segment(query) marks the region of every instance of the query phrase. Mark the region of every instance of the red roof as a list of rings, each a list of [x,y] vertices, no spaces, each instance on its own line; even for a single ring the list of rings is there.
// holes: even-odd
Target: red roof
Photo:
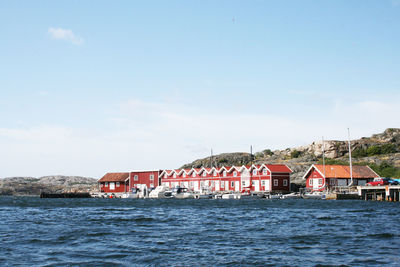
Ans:
[[[350,168],[349,166],[341,165],[325,165],[325,177],[330,178],[350,178]],[[370,167],[366,166],[352,166],[352,174],[353,178],[375,178],[380,176],[374,172]],[[319,171],[322,174],[324,174],[324,169],[323,165],[314,165]]]
[[[265,164],[266,167],[272,172],[290,173],[292,173],[292,170],[287,166],[283,164]]]
[[[123,182],[129,177],[129,173],[108,173],[102,177],[99,181],[100,182]]]

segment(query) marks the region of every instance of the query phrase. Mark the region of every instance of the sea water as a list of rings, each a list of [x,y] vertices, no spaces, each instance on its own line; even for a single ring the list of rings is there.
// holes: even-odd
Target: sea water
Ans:
[[[400,203],[380,202],[305,200],[299,199],[277,200],[256,199],[252,200],[203,200],[169,199],[43,199],[32,197],[0,197],[0,266],[24,265],[29,266],[109,266],[239,266],[371,266],[375,265],[400,266]]]

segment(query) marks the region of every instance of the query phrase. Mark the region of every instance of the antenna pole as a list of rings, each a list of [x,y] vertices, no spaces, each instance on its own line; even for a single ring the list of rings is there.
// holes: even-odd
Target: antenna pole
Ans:
[[[325,164],[324,148],[324,138],[322,135],[322,151],[323,161],[323,165],[324,179],[326,179]]]
[[[352,186],[353,184],[352,166],[352,162],[351,149],[350,137],[350,133],[349,128],[347,128],[348,130],[348,142],[349,152],[349,156],[350,172],[350,176],[351,180],[349,185],[347,186]]]

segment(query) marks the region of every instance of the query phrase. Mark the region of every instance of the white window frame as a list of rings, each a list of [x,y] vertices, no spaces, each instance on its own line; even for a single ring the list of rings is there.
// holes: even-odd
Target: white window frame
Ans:
[[[242,186],[245,186],[246,182],[245,184],[245,181],[242,181]]]
[[[265,186],[266,182],[265,184],[265,180],[261,180],[261,185],[264,186]]]
[[[116,187],[120,187],[120,182],[116,182]]]
[[[278,179],[274,179],[274,186],[276,186],[274,187],[279,186],[279,180]]]
[[[223,181],[221,181],[221,188],[225,188],[225,182]]]
[[[173,175],[173,178],[176,178],[177,177],[175,172]]]
[[[223,176],[226,177],[227,175],[227,171],[224,170],[223,172]]]
[[[309,178],[309,185],[312,186],[313,184],[313,179],[311,178]]]
[[[150,181],[154,181],[154,174],[150,174]]]
[[[257,175],[257,170],[254,169],[253,171],[253,175]]]
[[[180,183],[180,187],[184,187],[184,182],[182,180]]]
[[[196,177],[196,173],[194,171],[192,175],[193,178]]]
[[[233,174],[234,177],[237,177],[237,171],[234,171]]]
[[[206,171],[203,171],[203,172],[202,176],[205,177],[206,177],[207,174]]]
[[[217,173],[214,169],[213,174],[213,176],[217,176]]]
[[[105,182],[105,187],[108,187],[108,182]]]
[[[267,170],[265,169],[263,169],[263,175],[267,175]]]
[[[231,187],[234,187],[235,185],[234,181],[231,181]]]
[[[289,180],[285,179],[283,181],[283,186],[288,186],[288,181]]]
[[[186,177],[186,173],[184,171],[183,175],[184,179]]]
[[[138,175],[134,175],[134,181],[138,181]]]
[[[320,178],[318,180],[318,185],[321,186],[322,186],[323,182],[323,180],[324,179]]]

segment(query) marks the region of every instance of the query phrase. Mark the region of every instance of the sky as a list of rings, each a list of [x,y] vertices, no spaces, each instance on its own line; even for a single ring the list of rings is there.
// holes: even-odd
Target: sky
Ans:
[[[227,152],[249,152],[251,144],[254,151],[282,149],[310,144],[320,138],[346,140],[348,127],[352,139],[379,133],[390,127],[400,127],[400,0],[348,0],[322,1],[280,0],[272,1],[174,0],[152,1],[0,1],[0,177],[60,175],[76,175],[100,178],[107,172],[149,169],[170,169],[210,155],[210,149],[215,154]]]

